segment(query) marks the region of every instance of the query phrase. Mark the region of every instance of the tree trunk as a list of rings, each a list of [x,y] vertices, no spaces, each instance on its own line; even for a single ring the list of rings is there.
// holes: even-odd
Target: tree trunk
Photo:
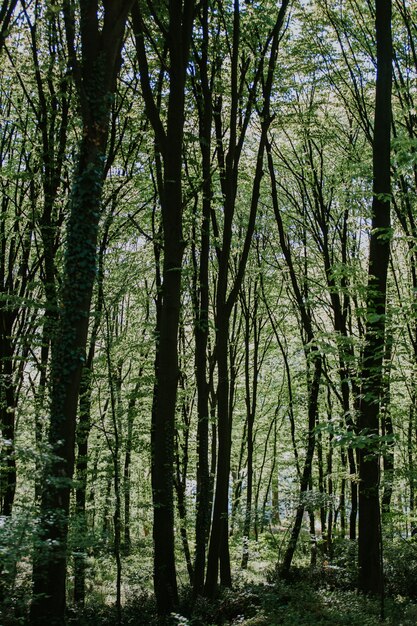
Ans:
[[[6,311],[0,311],[0,425],[2,438],[0,460],[0,515],[8,517],[12,514],[16,485],[16,465],[14,443],[15,445],[15,420],[16,402],[14,386],[12,331],[14,316]]]
[[[279,209],[277,184],[274,164],[270,142],[267,146],[268,169],[271,183],[271,192],[273,208],[278,230],[280,244],[289,272],[291,283],[300,317],[301,334],[307,363],[308,411],[308,438],[307,447],[303,470],[300,479],[300,499],[296,510],[296,514],[288,545],[281,565],[277,565],[277,568],[284,577],[288,576],[299,535],[305,508],[304,498],[310,484],[315,444],[315,428],[317,420],[319,396],[323,362],[322,357],[316,346],[311,313],[308,302],[308,294],[303,293],[295,271],[292,253],[288,238],[285,232],[282,216]],[[313,370],[313,375],[309,374],[310,366]],[[306,285],[307,274],[305,274],[304,280]]]
[[[300,532],[305,508],[304,500],[303,499],[308,490],[311,476],[311,472],[315,443],[315,427],[318,408],[318,401],[322,368],[322,363],[320,355],[314,355],[314,369],[309,391],[308,416],[309,426],[307,450],[302,474],[300,484],[300,501],[296,511],[296,515],[288,545],[281,565],[279,571],[284,578],[288,576]]]
[[[33,624],[62,624],[65,618],[68,517],[74,462],[75,429],[79,389],[87,337],[90,306],[95,273],[97,236],[104,174],[104,160],[110,117],[111,96],[114,92],[120,59],[120,52],[126,19],[130,3],[121,0],[105,8],[103,20],[103,30],[99,30],[97,18],[81,3],[81,32],[83,60],[82,68],[78,65],[74,45],[73,17],[70,7],[65,3],[66,28],[71,59],[78,85],[83,118],[83,134],[71,196],[60,310],[56,338],[52,348],[50,427],[49,434],[50,456],[46,465],[41,502],[41,514],[38,544],[35,551],[33,573],[33,599],[31,607],[31,620]]]
[[[77,522],[77,539],[79,543],[74,549],[74,602],[80,606],[84,606],[85,598],[85,581],[87,538],[86,502],[87,490],[88,454],[88,441],[91,425],[92,370],[98,331],[101,321],[103,305],[104,253],[107,245],[109,228],[113,217],[109,216],[106,223],[98,257],[98,278],[97,301],[94,320],[86,363],[83,369],[80,383],[79,406],[79,416],[76,434],[77,445],[76,474],[75,507]]]
[[[250,300],[250,293],[248,297],[249,302],[245,305],[245,377],[247,422],[247,475],[246,498],[246,506],[243,533],[243,552],[241,565],[242,569],[246,569],[248,564],[249,556],[249,543],[252,521],[253,464],[254,450],[254,426],[257,401],[257,397],[259,366],[259,351],[260,333],[261,331],[258,319],[258,299],[257,292],[258,286],[256,281],[254,287],[255,298],[253,310],[249,310]],[[253,352],[252,359],[250,359],[251,325],[253,330]],[[250,363],[253,367],[252,378],[250,375]]]
[[[131,514],[131,477],[130,472],[132,456],[133,434],[133,429],[135,413],[135,409],[137,401],[141,378],[143,374],[143,368],[141,367],[138,373],[138,380],[134,388],[131,393],[130,399],[128,404],[127,417],[127,432],[125,448],[125,454],[123,470],[123,483],[124,505],[124,522],[123,545],[123,551],[126,556],[130,555],[131,551],[131,530],[130,526]],[[147,315],[146,321],[149,319]]]
[[[372,229],[370,238],[365,345],[363,359],[361,400],[358,427],[359,433],[369,439],[367,445],[359,450],[359,536],[358,547],[359,569],[359,589],[366,593],[383,593],[381,545],[381,526],[379,502],[379,451],[374,438],[379,434],[379,410],[382,387],[385,323],[387,273],[389,260],[391,231],[390,218],[390,139],[391,117],[392,50],[391,27],[391,0],[376,0],[377,71],[373,147],[373,180]]]
[[[384,360],[385,361],[383,375],[381,406],[382,419],[381,428],[382,435],[386,437],[386,441],[383,444],[383,491],[381,505],[383,515],[389,518],[390,509],[393,492],[394,468],[394,431],[391,413],[391,392],[390,388],[392,350],[393,344],[392,328],[387,330]]]
[[[15,8],[17,4],[17,0],[4,0],[1,7],[0,12],[0,55],[5,43],[9,28],[10,23],[12,19]]]
[[[76,465],[76,476],[77,484],[75,496],[76,502],[75,506],[78,544],[75,549],[74,554],[74,602],[81,607],[84,606],[85,598],[85,582],[87,530],[86,511],[87,472],[88,464],[88,439],[91,426],[91,379],[92,373],[90,369],[86,367],[83,371],[80,387],[80,395],[79,420],[77,428],[77,443],[78,451]]]
[[[194,326],[195,348],[195,364],[197,391],[197,411],[198,415],[197,438],[197,482],[195,534],[195,554],[193,592],[195,596],[203,591],[207,540],[210,521],[210,486],[209,463],[209,382],[207,378],[207,368],[208,364],[207,353],[209,330],[209,268],[211,199],[212,193],[211,168],[212,103],[208,73],[209,11],[208,0],[201,2],[200,18],[203,35],[201,57],[198,57],[201,87],[198,91],[200,104],[199,111],[200,148],[202,160],[202,175],[203,179],[202,196],[202,218],[200,236],[200,262],[197,268],[197,256],[194,251],[193,258],[194,271],[193,282],[195,319]]]
[[[184,120],[185,83],[194,14],[194,2],[177,0],[169,3],[169,25],[165,35],[169,58],[169,95],[165,130],[155,101],[150,81],[145,43],[145,28],[140,7],[136,3],[132,14],[135,33],[136,48],[141,76],[141,84],[147,112],[154,131],[157,148],[162,156],[163,166],[163,181],[159,190],[162,213],[163,237],[163,261],[160,316],[158,330],[157,362],[152,431],[152,488],[154,511],[153,538],[154,544],[154,585],[158,614],[163,615],[169,614],[178,603],[178,596],[175,561],[173,481],[175,418],[177,391],[179,373],[178,360],[178,337],[181,297],[181,275],[184,246],[182,227],[183,201],[182,192],[182,151]]]

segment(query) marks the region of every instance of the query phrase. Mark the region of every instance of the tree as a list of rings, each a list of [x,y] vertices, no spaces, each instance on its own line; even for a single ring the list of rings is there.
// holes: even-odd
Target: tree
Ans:
[[[417,321],[416,132],[416,9],[410,0],[396,0],[392,8],[393,90],[391,119],[380,120],[389,105],[381,66],[388,19],[374,27],[375,4],[364,0],[293,2],[222,0],[131,0],[4,1],[0,9],[0,430],[0,609],[9,621],[27,614],[32,592],[29,564],[33,564],[32,623],[83,621],[102,603],[96,590],[108,588],[113,622],[125,622],[125,603],[153,580],[159,621],[166,623],[180,608],[178,582],[190,582],[195,607],[211,606],[220,585],[231,587],[237,568],[256,568],[255,559],[276,559],[284,576],[308,554],[326,579],[344,549],[355,568],[358,492],[361,488],[359,583],[365,593],[382,591],[378,534],[383,530],[388,563],[400,543],[402,553],[411,553],[413,542],[405,541],[416,521]],[[390,587],[402,584],[394,575],[386,581]]]
[[[2,5],[0,12],[0,55],[3,47],[4,47],[10,24],[12,20],[15,9],[17,4],[17,0],[5,0]]]
[[[136,2],[132,13],[142,90],[146,111],[154,132],[157,152],[161,155],[163,164],[163,176],[158,189],[162,215],[163,258],[160,313],[157,330],[157,347],[155,393],[152,420],[152,482],[154,513],[153,537],[154,541],[154,586],[159,613],[163,615],[171,612],[178,602],[174,547],[173,464],[174,454],[175,412],[179,372],[178,363],[178,336],[181,290],[181,273],[184,248],[183,229],[183,202],[182,180],[185,84],[195,7],[194,0],[170,0],[166,13],[152,8],[149,16],[159,26],[168,55],[168,67],[163,66],[162,76],[167,71],[169,92],[165,128],[158,110],[150,79],[149,62],[146,47],[145,7]]]
[[[31,608],[32,623],[63,623],[65,610],[68,519],[71,485],[74,468],[75,428],[81,375],[87,338],[90,305],[95,275],[96,248],[111,103],[120,64],[124,29],[131,2],[122,0],[105,4],[102,26],[99,22],[97,2],[79,2],[79,19],[82,48],[81,63],[77,57],[75,45],[75,5],[68,1],[63,7],[70,65],[77,88],[83,126],[77,166],[74,176],[67,233],[67,241],[61,293],[61,305],[52,352],[50,424],[49,431],[50,458],[46,466],[42,493],[39,538],[34,561],[33,576],[33,600]]]
[[[308,415],[308,436],[304,465],[300,477],[300,494],[290,538],[281,564],[278,568],[284,576],[288,576],[301,528],[305,507],[305,496],[310,486],[312,473],[312,465],[316,439],[315,430],[318,415],[320,386],[323,366],[323,357],[317,344],[312,317],[312,312],[309,302],[307,281],[305,276],[303,281],[299,281],[295,269],[289,238],[285,231],[282,216],[279,205],[277,183],[271,144],[268,142],[267,149],[268,167],[271,183],[271,193],[274,213],[278,229],[280,246],[289,272],[291,285],[296,302],[299,316],[304,350],[307,364],[307,387],[308,401],[307,405]]]
[[[218,160],[223,201],[223,228],[217,253],[219,266],[215,308],[216,338],[215,345],[218,377],[217,398],[218,426],[218,461],[205,586],[205,593],[212,597],[216,592],[219,567],[221,585],[231,586],[230,557],[228,539],[228,490],[230,467],[231,427],[229,374],[228,367],[228,350],[230,318],[239,293],[245,271],[255,224],[263,173],[263,164],[268,132],[272,119],[270,108],[280,39],[288,3],[283,0],[272,27],[263,38],[255,39],[255,49],[259,55],[259,61],[252,70],[253,76],[244,109],[240,111],[239,102],[242,98],[239,87],[244,84],[249,66],[242,61],[240,68],[242,73],[239,77],[239,61],[245,60],[245,52],[241,47],[241,8],[236,0],[233,5],[233,26],[230,47],[231,58],[230,91],[231,96],[228,145],[225,146],[222,118],[223,101],[221,97],[216,98],[214,109]],[[257,110],[261,128],[256,157],[256,165],[252,183],[248,221],[234,279],[229,288],[233,225],[236,206],[238,179],[238,171],[242,149],[257,94],[258,83],[262,89]]]
[[[389,0],[376,0],[375,11],[377,52],[377,68],[373,144],[373,176],[372,227],[369,246],[368,285],[366,303],[366,323],[365,344],[363,356],[361,398],[358,426],[358,432],[366,438],[366,444],[359,449],[359,530],[358,545],[359,567],[359,587],[363,592],[382,593],[381,524],[379,502],[379,450],[378,446],[379,418],[383,379],[383,367],[386,321],[386,290],[391,238],[390,203],[391,189],[390,154],[392,66],[391,4]]]
[[[213,209],[212,202],[212,180],[211,147],[213,116],[211,89],[217,68],[215,63],[209,69],[209,46],[210,42],[209,1],[205,0],[201,4],[198,16],[201,25],[202,37],[199,49],[195,44],[192,52],[196,63],[196,76],[193,81],[193,88],[197,109],[200,141],[202,188],[202,210],[199,247],[194,243],[192,249],[193,275],[192,293],[194,313],[195,371],[197,390],[197,410],[198,414],[197,443],[198,460],[197,465],[197,507],[195,527],[195,555],[193,588],[195,596],[202,592],[204,584],[207,542],[210,525],[210,485],[209,462],[209,398],[211,373],[208,372],[209,309],[210,286],[209,281],[210,247],[210,221]],[[198,238],[196,233],[193,237],[193,242]]]

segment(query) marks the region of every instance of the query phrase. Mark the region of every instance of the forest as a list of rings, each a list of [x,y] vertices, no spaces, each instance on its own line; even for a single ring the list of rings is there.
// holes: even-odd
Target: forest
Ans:
[[[0,626],[128,625],[371,626],[381,623],[406,626],[417,624],[417,2],[408,0],[2,0],[0,14]]]

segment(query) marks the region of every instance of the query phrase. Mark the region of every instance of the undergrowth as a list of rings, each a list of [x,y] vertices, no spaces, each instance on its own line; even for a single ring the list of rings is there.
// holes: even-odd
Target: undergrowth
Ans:
[[[195,599],[189,586],[184,585],[181,589],[179,605],[175,613],[164,621],[157,618],[155,601],[146,578],[133,576],[136,563],[127,562],[125,572],[125,588],[121,626],[371,626],[383,624],[387,626],[415,626],[417,622],[417,541],[399,539],[388,544],[384,550],[385,594],[381,622],[381,599],[363,597],[356,590],[356,558],[357,546],[350,540],[335,541],[331,560],[325,553],[321,554],[315,567],[305,565],[292,568],[288,579],[284,580],[273,570],[267,575],[266,569],[253,581],[249,580],[247,571],[235,576],[236,584],[234,590],[222,589],[215,600],[199,597]],[[88,604],[82,611],[69,607],[67,626],[118,626],[117,615],[107,585],[111,586],[111,564],[97,561],[95,567],[108,572],[109,581],[105,581],[104,574],[94,577],[98,587],[90,589]],[[6,580],[0,586],[3,596],[0,605],[0,626],[26,626],[30,591],[29,577],[25,571],[18,577],[24,583],[5,594]],[[259,562],[265,563],[260,552]]]

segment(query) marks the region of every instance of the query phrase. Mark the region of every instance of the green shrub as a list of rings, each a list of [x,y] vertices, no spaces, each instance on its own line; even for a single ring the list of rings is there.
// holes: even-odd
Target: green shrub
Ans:
[[[384,546],[384,576],[386,593],[393,596],[401,596],[413,599],[417,599],[417,538],[406,539],[400,538],[393,541],[386,542]]]

